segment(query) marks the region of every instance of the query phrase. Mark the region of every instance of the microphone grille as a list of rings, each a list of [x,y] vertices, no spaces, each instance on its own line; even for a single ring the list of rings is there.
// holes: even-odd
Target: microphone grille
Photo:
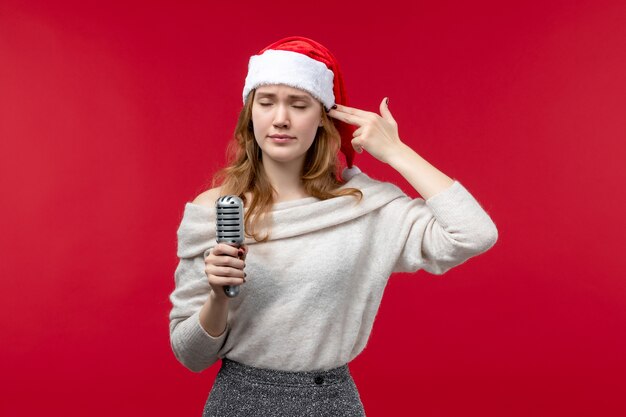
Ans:
[[[244,241],[244,210],[243,201],[237,196],[231,195],[227,195],[219,198],[216,202],[216,207],[217,217],[216,228],[217,242],[237,245],[241,245]]]

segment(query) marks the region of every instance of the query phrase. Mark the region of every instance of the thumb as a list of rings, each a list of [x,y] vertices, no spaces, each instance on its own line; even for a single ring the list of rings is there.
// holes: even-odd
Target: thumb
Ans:
[[[395,124],[395,120],[392,115],[388,107],[388,97],[387,97],[385,98],[384,98],[380,105],[380,112],[382,117],[386,120],[390,122],[394,122]]]

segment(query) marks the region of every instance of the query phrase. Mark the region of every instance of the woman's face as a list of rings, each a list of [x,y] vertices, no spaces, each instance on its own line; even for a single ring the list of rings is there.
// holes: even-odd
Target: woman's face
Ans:
[[[252,119],[254,134],[256,140],[263,153],[263,158],[269,158],[277,162],[283,163],[297,161],[304,161],[305,154],[312,144],[321,121],[322,104],[307,92],[285,85],[267,85],[258,87],[256,90],[252,107]]]

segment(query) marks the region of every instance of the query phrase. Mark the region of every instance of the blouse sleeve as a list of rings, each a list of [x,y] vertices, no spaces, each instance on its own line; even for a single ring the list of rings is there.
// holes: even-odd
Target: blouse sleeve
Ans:
[[[395,261],[392,272],[414,272],[422,268],[430,273],[440,275],[471,258],[488,250],[495,244],[498,238],[498,231],[492,219],[469,192],[456,180],[451,186],[426,200],[419,198],[412,199],[406,195],[396,201],[393,242]]]
[[[219,352],[225,341],[230,329],[228,325],[225,331],[218,337],[211,336],[201,326],[199,318],[199,311],[207,299],[211,288],[204,272],[204,259],[203,254],[192,258],[181,258],[175,272],[175,280],[176,286],[170,297],[173,306],[169,316],[170,341],[172,349],[177,359],[186,367],[195,372],[199,372],[207,368],[217,361]]]

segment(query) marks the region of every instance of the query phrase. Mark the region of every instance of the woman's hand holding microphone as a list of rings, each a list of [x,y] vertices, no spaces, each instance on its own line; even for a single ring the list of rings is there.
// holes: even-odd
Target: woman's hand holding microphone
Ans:
[[[223,243],[218,243],[209,251],[209,255],[205,259],[205,272],[212,290],[209,295],[199,314],[200,323],[206,333],[215,338],[221,336],[227,328],[228,308],[228,302],[229,298],[225,293],[223,287],[229,285],[242,285],[245,281],[245,260],[248,250],[247,246],[243,245],[239,248]]]
[[[205,259],[205,271],[212,289],[211,296],[217,300],[224,301],[229,299],[223,290],[223,286],[243,285],[246,275],[244,271],[245,265],[245,259],[249,248],[245,244],[238,248],[224,243],[219,243],[211,249],[209,254]]]

